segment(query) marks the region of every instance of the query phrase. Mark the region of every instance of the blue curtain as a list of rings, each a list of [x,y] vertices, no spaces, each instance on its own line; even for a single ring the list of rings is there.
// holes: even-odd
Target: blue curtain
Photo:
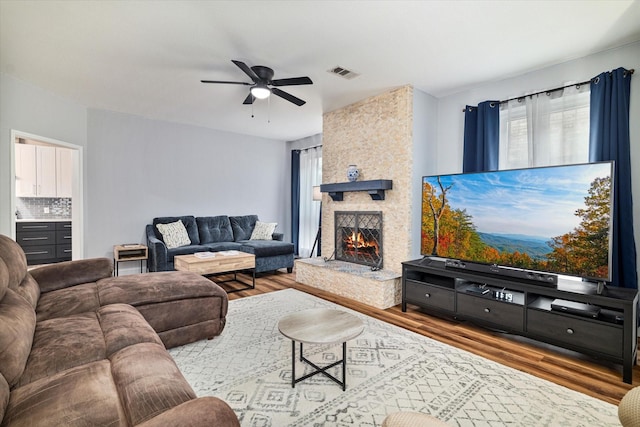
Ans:
[[[589,152],[590,162],[615,160],[613,235],[613,261],[612,284],[621,287],[637,289],[636,252],[633,227],[630,150],[629,116],[631,72],[621,67],[611,72],[604,72],[591,80],[590,91],[590,143]]]
[[[477,106],[466,106],[465,111],[464,138],[463,165],[463,172],[476,172],[498,170],[499,166],[499,136],[500,132],[499,123],[499,101],[486,101],[481,103]]]
[[[291,230],[292,242],[294,245],[294,254],[298,256],[299,228],[300,188],[300,150],[292,150],[291,155],[291,216],[292,220],[291,223]]]

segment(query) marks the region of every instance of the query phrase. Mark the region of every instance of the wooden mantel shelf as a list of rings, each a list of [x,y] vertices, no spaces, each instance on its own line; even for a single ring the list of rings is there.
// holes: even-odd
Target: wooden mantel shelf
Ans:
[[[385,190],[389,190],[392,189],[392,180],[371,180],[367,181],[358,181],[341,183],[323,184],[321,186],[321,192],[327,192],[334,201],[343,201],[343,192],[354,192],[367,191],[373,200],[385,200]]]

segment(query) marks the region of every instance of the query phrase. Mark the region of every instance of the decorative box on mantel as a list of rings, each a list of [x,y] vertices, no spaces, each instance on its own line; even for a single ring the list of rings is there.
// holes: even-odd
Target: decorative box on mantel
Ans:
[[[389,190],[392,189],[392,180],[369,180],[367,181],[358,181],[341,183],[321,184],[320,188],[321,192],[329,193],[329,196],[335,201],[343,201],[343,192],[354,192],[367,191],[373,200],[385,200],[385,190]]]

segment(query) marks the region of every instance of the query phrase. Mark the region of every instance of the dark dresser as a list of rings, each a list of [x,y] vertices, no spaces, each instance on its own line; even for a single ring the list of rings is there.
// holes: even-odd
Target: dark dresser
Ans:
[[[72,248],[72,236],[71,221],[22,221],[16,223],[16,240],[23,249],[26,255],[28,265],[45,264],[71,260]]]

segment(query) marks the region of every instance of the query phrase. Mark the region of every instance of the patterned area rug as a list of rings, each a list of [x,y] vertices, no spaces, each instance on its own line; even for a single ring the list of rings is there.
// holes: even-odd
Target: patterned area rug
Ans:
[[[220,337],[171,349],[171,354],[198,396],[212,395],[222,398],[234,409],[243,426],[262,427],[303,426],[332,426],[367,427],[380,426],[386,415],[398,411],[417,411],[429,413],[452,425],[465,426],[619,426],[616,406],[590,397],[397,327],[293,289],[230,301],[226,327]],[[279,319],[286,314],[318,307],[339,309],[355,314],[365,322],[365,331],[347,344],[347,391],[322,375],[316,375],[291,387],[291,342],[280,334],[277,327]],[[305,345],[305,356],[321,366],[330,364],[341,357],[341,346],[317,346]],[[311,370],[299,360],[296,367],[296,377]],[[341,369],[337,367],[329,371],[341,380]]]

